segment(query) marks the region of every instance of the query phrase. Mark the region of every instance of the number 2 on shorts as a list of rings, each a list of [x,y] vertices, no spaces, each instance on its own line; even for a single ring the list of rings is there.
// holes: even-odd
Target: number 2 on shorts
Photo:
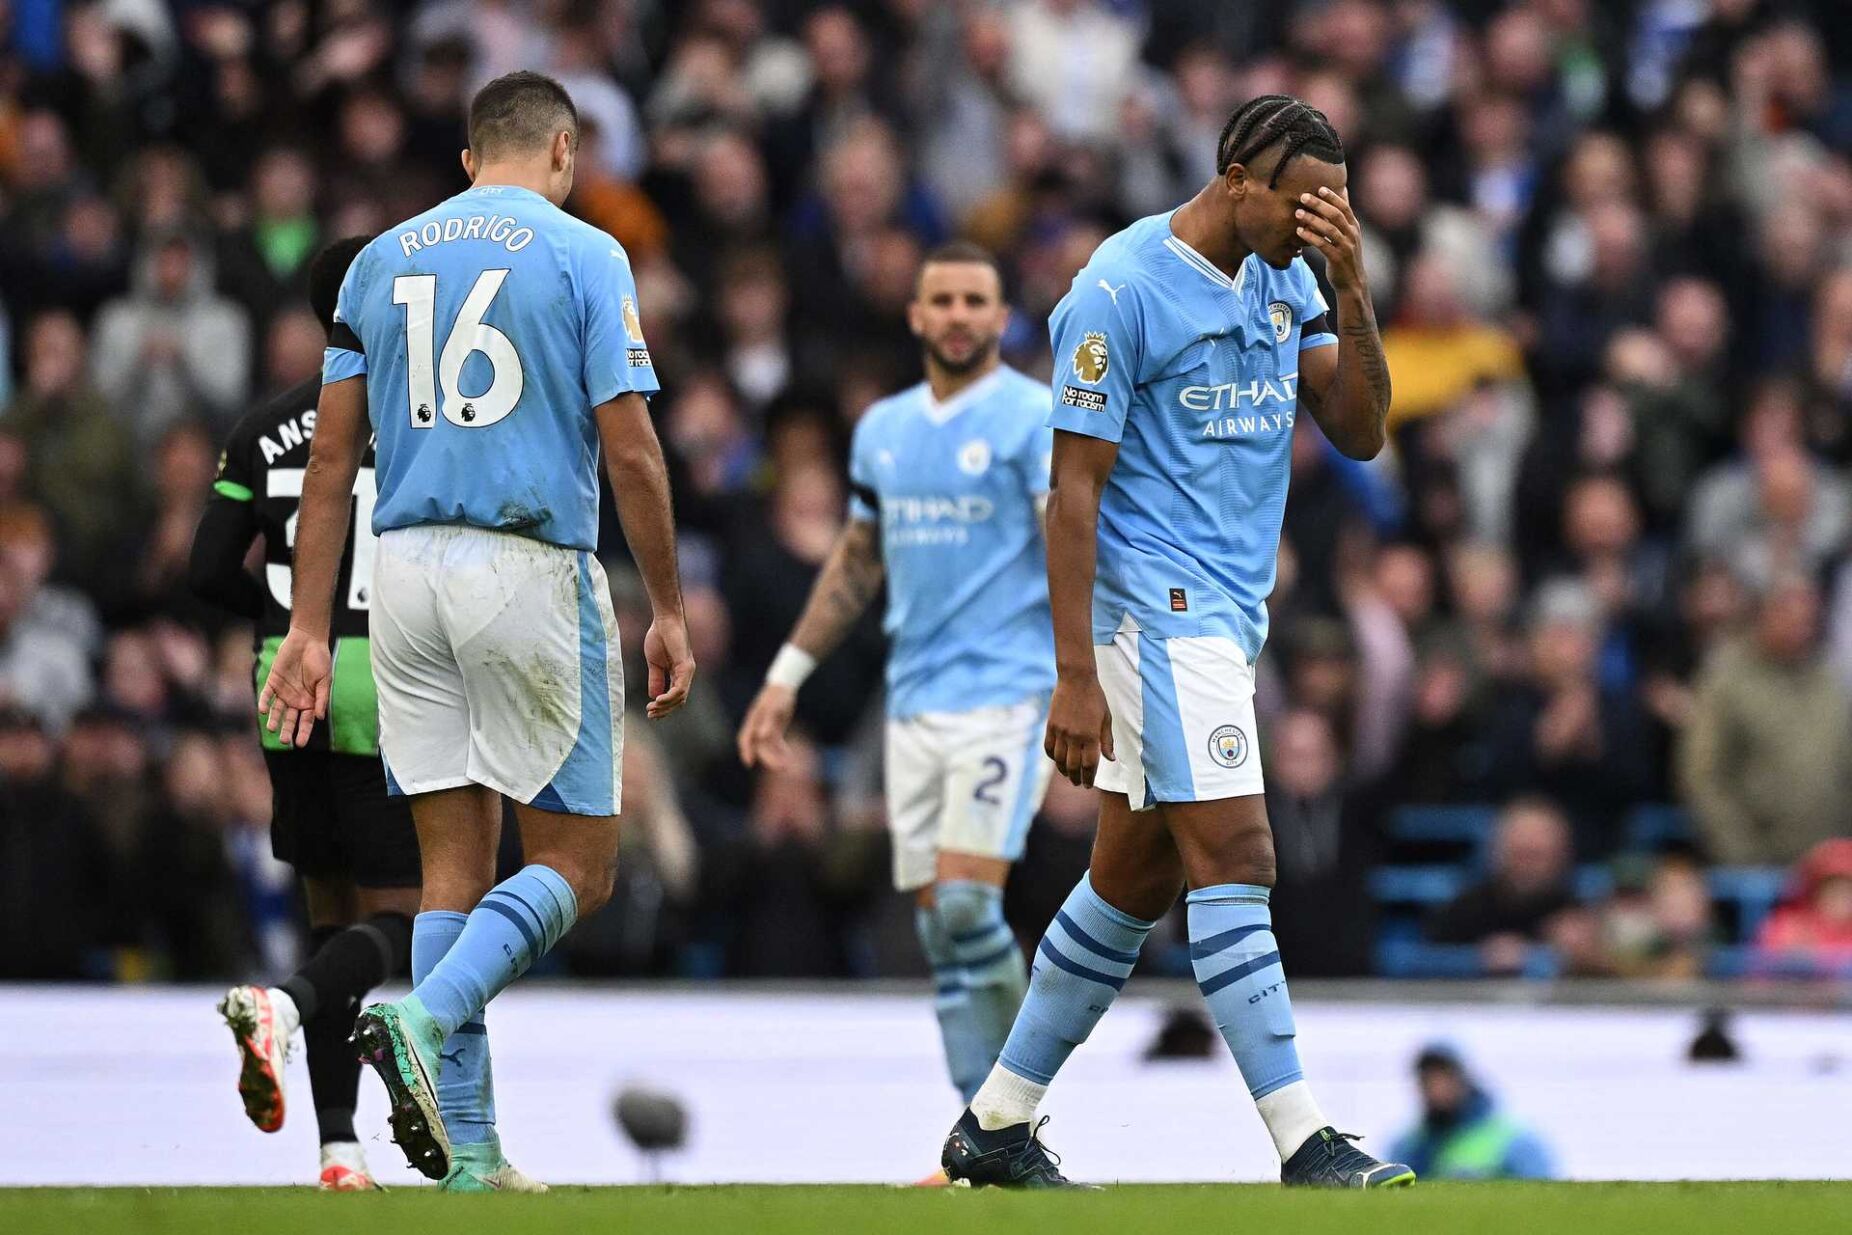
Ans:
[[[976,801],[991,805],[1001,805],[1001,801],[995,794],[996,789],[1004,782],[1008,775],[1008,764],[1003,758],[992,756],[983,761],[986,775],[976,783],[973,796]]]

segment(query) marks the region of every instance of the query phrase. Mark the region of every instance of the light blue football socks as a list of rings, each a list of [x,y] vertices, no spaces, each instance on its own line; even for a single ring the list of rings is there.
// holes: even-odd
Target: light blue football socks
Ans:
[[[576,920],[576,897],[564,877],[547,866],[533,863],[492,889],[469,915],[455,941],[407,997],[430,1016],[445,1039],[478,1015],[491,999],[552,948]]]
[[[489,1144],[497,1140],[492,1063],[484,1015],[480,1012],[449,1037],[441,1046],[437,1085],[441,1114],[453,1145]],[[412,977],[414,984],[422,983],[460,936],[469,916],[457,911],[426,911],[415,916],[412,945]]]
[[[1283,1159],[1287,1157],[1326,1124],[1324,1116],[1310,1096],[1296,1047],[1296,1028],[1277,941],[1271,929],[1270,890],[1260,885],[1222,884],[1191,891],[1187,897],[1187,914],[1193,971],[1208,1005]]]
[[[1103,901],[1084,876],[1056,915],[1040,943],[1031,970],[1028,991],[997,1063],[970,1104],[981,1127],[991,1130],[1029,1121],[1053,1077],[1078,1045],[1086,1039],[1132,973],[1144,940],[1155,923],[1134,918]]]
[[[975,881],[945,881],[936,886],[934,907],[916,910],[916,929],[934,974],[936,1011],[951,1079],[963,1098],[969,1103],[995,1061],[1022,999],[1027,980],[1021,953],[1002,913],[1002,889]]]
[[[1027,989],[1027,968],[1015,936],[1005,920],[1002,888],[975,881],[947,880],[937,884],[936,909],[971,994],[974,1013],[988,1046],[989,1058],[984,1060],[983,1071],[988,1070],[1007,1037]]]
[[[1197,890],[1188,896],[1188,922],[1196,977],[1283,1160],[1327,1124],[1305,1083],[1296,1048],[1294,1021],[1270,916],[1268,888],[1230,883]],[[1037,950],[1028,992],[998,1061],[969,1105],[981,1128],[995,1130],[1031,1121],[1054,1076],[1105,1013],[1132,972],[1145,939],[1155,923],[1135,918],[1103,901],[1084,876],[1055,917]]]
[[[1268,889],[1257,885],[1223,884],[1190,892],[1186,899],[1192,966],[1199,986],[1253,1096],[1258,1098],[1304,1077],[1295,1045],[1295,1026],[1276,937],[1272,934]]]
[[[987,1043],[975,1016],[969,987],[935,909],[920,907],[915,910],[915,926],[931,970],[934,984],[934,1006],[948,1068],[953,1084],[968,1101],[995,1058],[984,1058],[993,1044]]]

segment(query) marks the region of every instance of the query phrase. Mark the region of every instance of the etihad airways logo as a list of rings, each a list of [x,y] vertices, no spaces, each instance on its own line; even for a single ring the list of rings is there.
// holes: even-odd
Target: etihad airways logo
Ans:
[[[968,542],[971,526],[988,522],[995,513],[995,504],[988,498],[976,495],[952,496],[929,495],[883,497],[881,511],[886,530],[886,542],[889,548],[938,544],[960,545]]]
[[[1204,421],[1199,437],[1207,439],[1232,440],[1292,430],[1296,417],[1296,386],[1298,374],[1294,372],[1271,379],[1185,387],[1178,394],[1179,403],[1191,412],[1227,413],[1213,416]]]
[[[910,524],[945,522],[967,524],[987,522],[994,513],[994,503],[988,498],[976,495],[952,496],[885,496],[882,501],[882,517]]]
[[[1208,411],[1216,412],[1296,403],[1297,371],[1271,379],[1184,387],[1179,393],[1179,403],[1188,410],[1201,412]]]
[[[1250,437],[1258,434],[1288,431],[1295,426],[1296,414],[1293,410],[1270,413],[1248,413],[1210,418],[1204,423],[1200,436],[1204,438],[1223,440]]]

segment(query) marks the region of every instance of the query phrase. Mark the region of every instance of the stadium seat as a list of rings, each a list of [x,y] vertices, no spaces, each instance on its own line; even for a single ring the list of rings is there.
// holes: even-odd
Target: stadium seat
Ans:
[[[1683,808],[1668,804],[1644,804],[1631,809],[1623,822],[1623,848],[1628,851],[1657,852],[1673,844],[1692,842],[1694,835],[1689,815]]]
[[[1571,882],[1573,892],[1577,900],[1586,903],[1598,902],[1612,893],[1614,882],[1613,873],[1608,866],[1600,864],[1583,864],[1574,870]]]
[[[1455,857],[1477,868],[1483,864],[1484,850],[1494,828],[1496,809],[1483,803],[1463,805],[1418,805],[1401,807],[1389,814],[1385,831],[1393,850],[1413,851],[1396,854],[1402,860],[1432,860],[1439,857]]]
[[[1468,872],[1459,865],[1384,866],[1371,872],[1369,886],[1372,897],[1380,904],[1425,906],[1443,903],[1457,895],[1468,879]]]
[[[1459,843],[1477,846],[1490,832],[1495,819],[1495,809],[1489,805],[1473,804],[1469,805],[1421,805],[1401,807],[1390,814],[1387,832],[1392,839],[1414,843]]]
[[[1395,978],[1428,978],[1457,979],[1472,978],[1482,975],[1482,966],[1477,948],[1470,945],[1430,943],[1419,939],[1379,939],[1376,950],[1377,968],[1383,976]]]
[[[1781,898],[1788,876],[1782,868],[1758,867],[1719,867],[1708,872],[1707,879],[1713,899],[1720,904],[1731,907],[1735,917],[1735,933],[1739,942],[1747,943],[1753,940],[1765,919]]]
[[[1710,951],[1705,961],[1705,976],[1716,981],[1743,977],[1749,972],[1754,950],[1746,945],[1732,944],[1719,946]]]

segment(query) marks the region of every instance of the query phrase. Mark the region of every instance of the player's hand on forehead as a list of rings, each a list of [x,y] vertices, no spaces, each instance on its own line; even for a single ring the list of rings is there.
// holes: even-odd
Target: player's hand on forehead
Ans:
[[[1295,209],[1296,236],[1323,253],[1327,262],[1327,273],[1333,287],[1340,290],[1361,286],[1363,279],[1361,229],[1349,204],[1346,190],[1323,185],[1315,192],[1302,193]]]

